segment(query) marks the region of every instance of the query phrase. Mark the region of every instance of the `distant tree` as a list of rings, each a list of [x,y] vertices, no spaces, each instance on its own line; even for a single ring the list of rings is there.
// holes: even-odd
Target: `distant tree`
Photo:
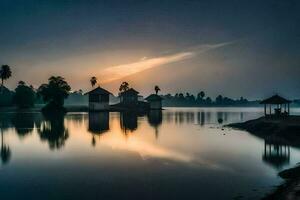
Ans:
[[[14,92],[12,91],[11,91],[5,87],[1,87],[1,84],[0,87],[0,107],[3,106],[11,106],[13,103]]]
[[[2,89],[4,85],[4,80],[6,80],[10,78],[12,74],[10,67],[11,66],[6,65],[2,65],[0,71],[1,84],[2,88],[1,86]]]
[[[127,82],[124,82],[120,85],[119,90],[120,92],[124,92],[128,90],[129,90],[129,84]]]
[[[24,85],[27,84],[23,81],[20,81],[19,80],[18,85]]]
[[[93,88],[97,83],[97,78],[94,76],[90,78],[90,82]]]
[[[64,104],[64,99],[67,98],[71,89],[71,88],[64,78],[59,76],[53,76],[48,79],[48,84],[43,84],[39,87],[38,92],[39,95],[42,96],[44,102],[48,102],[47,107],[51,108],[52,107],[55,109],[62,109]]]
[[[201,99],[203,99],[205,96],[205,92],[203,91],[201,91],[200,94]]]
[[[205,101],[206,104],[208,105],[212,104],[212,99],[209,97],[207,97]]]
[[[222,95],[218,95],[216,98],[215,102],[217,103],[215,104],[223,104],[223,99]]]
[[[19,83],[15,91],[14,101],[19,108],[24,108],[33,107],[34,105],[35,97],[35,93],[31,87],[26,85],[24,81],[19,81]]]
[[[156,85],[154,88],[154,89],[156,93],[157,96],[158,92],[158,91],[162,90],[159,88],[160,87]]]
[[[192,102],[195,102],[196,99],[194,95],[193,94],[189,96],[191,97],[188,99]]]

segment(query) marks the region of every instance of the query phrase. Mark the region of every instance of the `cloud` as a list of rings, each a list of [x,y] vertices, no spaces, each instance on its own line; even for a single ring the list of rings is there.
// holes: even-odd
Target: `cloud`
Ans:
[[[227,43],[210,44],[200,45],[192,47],[185,51],[181,52],[152,58],[143,57],[143,58],[136,62],[132,63],[109,67],[109,68],[104,69],[102,73],[101,74],[101,80],[103,80],[103,83],[106,83],[123,78],[152,68],[162,66],[167,64],[174,63],[193,58],[194,57],[198,54],[206,52],[210,50],[216,49],[227,45],[232,44],[232,42],[225,42]]]

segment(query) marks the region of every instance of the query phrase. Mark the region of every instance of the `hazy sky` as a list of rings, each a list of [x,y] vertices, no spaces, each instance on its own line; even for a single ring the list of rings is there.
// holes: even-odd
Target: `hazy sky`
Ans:
[[[219,94],[235,97],[244,96],[250,98],[260,98],[275,93],[279,93],[291,98],[300,98],[300,1],[294,0],[256,0],[248,1],[238,0],[232,1],[168,0],[127,0],[114,1],[110,0],[97,1],[29,0],[0,0],[0,7],[0,64],[7,64],[11,66],[13,71],[13,77],[6,82],[10,88],[14,88],[20,79],[37,87],[51,75],[60,75],[66,78],[74,90],[81,88],[85,90],[90,89],[89,80],[90,76],[97,76],[102,86],[115,92],[122,81],[127,81],[144,95],[151,92],[156,84],[160,86],[163,93],[186,91],[194,93],[204,90],[209,95],[213,97]]]

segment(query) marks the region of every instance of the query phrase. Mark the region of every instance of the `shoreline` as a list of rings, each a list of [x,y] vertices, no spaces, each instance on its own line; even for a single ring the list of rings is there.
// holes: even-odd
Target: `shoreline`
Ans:
[[[267,140],[276,140],[284,143],[283,144],[298,148],[300,148],[300,116],[289,116],[282,118],[270,118],[262,117],[257,119],[251,120],[241,123],[236,123],[225,125],[226,127],[230,127],[236,129],[244,130],[254,135]],[[280,185],[273,191],[269,194],[262,198],[262,200],[285,200],[283,199],[292,200],[300,198],[300,165],[286,170],[281,171],[278,175],[283,179],[284,179],[284,183]]]

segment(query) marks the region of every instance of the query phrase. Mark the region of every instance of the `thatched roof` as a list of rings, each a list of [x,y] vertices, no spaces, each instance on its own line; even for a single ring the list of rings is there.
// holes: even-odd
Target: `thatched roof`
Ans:
[[[292,101],[286,99],[278,95],[275,95],[271,97],[264,100],[259,103],[261,104],[282,104],[291,103]]]

